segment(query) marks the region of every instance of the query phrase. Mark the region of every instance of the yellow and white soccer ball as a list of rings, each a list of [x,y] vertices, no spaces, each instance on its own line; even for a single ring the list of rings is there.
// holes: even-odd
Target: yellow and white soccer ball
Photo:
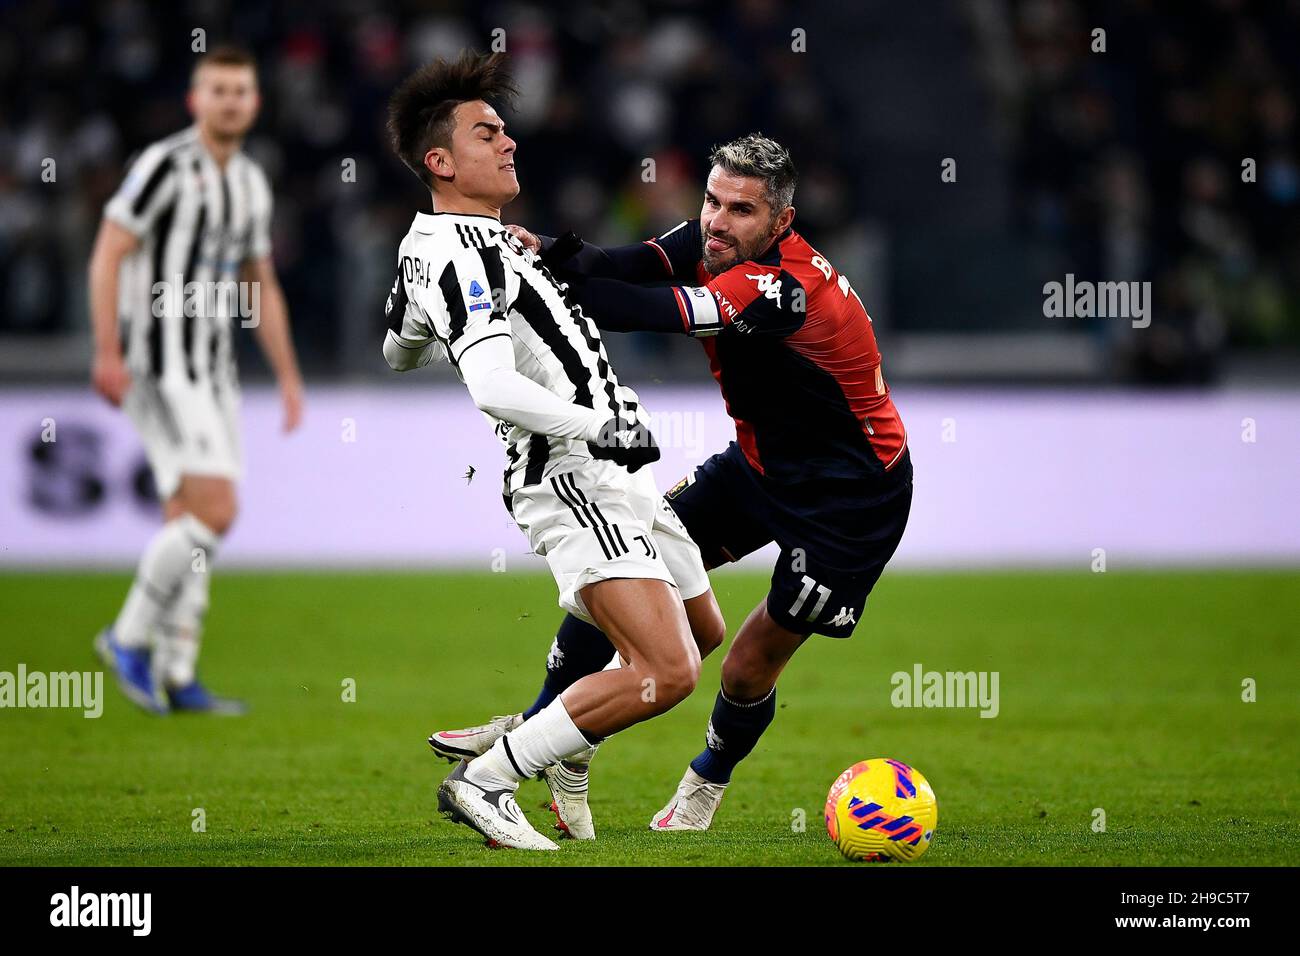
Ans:
[[[897,760],[886,758],[873,758],[856,763],[839,775],[830,789],[825,806],[826,826],[831,839],[847,859],[867,862],[912,861],[924,854],[932,840],[938,819],[937,801],[931,785],[920,772]]]

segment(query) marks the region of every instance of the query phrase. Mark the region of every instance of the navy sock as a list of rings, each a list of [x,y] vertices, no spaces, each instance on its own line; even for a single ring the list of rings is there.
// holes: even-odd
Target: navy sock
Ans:
[[[524,719],[530,718],[548,705],[566,689],[581,678],[600,671],[609,663],[615,652],[614,647],[598,628],[572,615],[567,615],[558,630],[547,659],[547,675],[537,699],[523,714]]]
[[[754,748],[763,732],[773,720],[776,712],[776,686],[765,697],[755,701],[731,701],[719,690],[709,723],[705,749],[691,762],[691,768],[703,778],[713,783],[723,784],[729,782],[734,769]]]

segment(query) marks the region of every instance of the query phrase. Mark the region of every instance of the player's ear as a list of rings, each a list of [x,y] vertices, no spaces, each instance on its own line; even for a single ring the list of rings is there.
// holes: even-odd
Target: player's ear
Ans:
[[[775,234],[779,235],[791,226],[795,215],[795,208],[791,205],[784,208],[781,213],[777,216],[775,226]]]
[[[446,179],[454,177],[455,170],[454,161],[451,156],[450,150],[440,147],[431,147],[424,157],[424,164],[435,177]]]

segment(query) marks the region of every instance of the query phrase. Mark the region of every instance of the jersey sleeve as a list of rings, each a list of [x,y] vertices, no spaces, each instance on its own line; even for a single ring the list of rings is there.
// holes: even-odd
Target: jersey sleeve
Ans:
[[[698,220],[687,220],[655,238],[620,246],[601,247],[579,241],[581,248],[563,259],[557,257],[559,240],[549,237],[541,237],[543,262],[562,280],[604,278],[639,284],[660,284],[673,281],[686,282],[695,281],[696,266],[701,257],[701,234]]]
[[[464,352],[479,342],[494,336],[510,336],[510,326],[505,315],[509,307],[506,268],[499,250],[492,246],[462,250],[457,253],[430,284],[426,302],[422,302],[426,313],[433,319],[436,333],[442,339],[453,362],[458,364]]]
[[[255,166],[253,178],[254,201],[248,255],[249,259],[259,259],[270,255],[272,247],[271,236],[273,197],[269,183],[261,169]]]
[[[146,148],[133,163],[119,188],[106,205],[104,213],[105,217],[123,227],[137,237],[143,237],[152,227],[163,210],[175,200],[178,192],[179,172],[170,149],[161,143]]]
[[[418,306],[409,299],[400,269],[384,306],[387,330],[383,351],[389,366],[396,371],[405,371],[425,366],[442,356],[443,350],[421,314]]]
[[[707,285],[673,287],[685,331],[695,337],[705,337],[725,332],[729,334],[767,334],[786,337],[801,327],[806,316],[807,297],[801,283],[790,273],[777,267],[745,261],[712,279]]]
[[[693,281],[696,273],[696,266],[702,258],[702,236],[699,219],[684,221],[661,235],[644,241],[644,245],[654,250],[663,270],[662,279],[675,279],[683,281]]]

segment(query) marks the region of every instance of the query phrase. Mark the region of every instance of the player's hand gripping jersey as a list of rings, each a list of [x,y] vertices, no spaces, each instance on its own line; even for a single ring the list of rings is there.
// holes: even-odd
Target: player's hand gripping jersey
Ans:
[[[674,315],[677,330],[702,339],[746,459],[760,473],[782,484],[816,478],[880,478],[901,464],[907,436],[890,396],[869,315],[847,279],[796,232],[788,228],[761,259],[742,262],[714,277],[702,267],[700,220],[691,220],[646,243],[606,251],[587,246],[557,270],[561,278],[574,280],[574,296],[605,330],[645,328],[668,332]],[[633,289],[625,283],[668,282],[664,287]]]

